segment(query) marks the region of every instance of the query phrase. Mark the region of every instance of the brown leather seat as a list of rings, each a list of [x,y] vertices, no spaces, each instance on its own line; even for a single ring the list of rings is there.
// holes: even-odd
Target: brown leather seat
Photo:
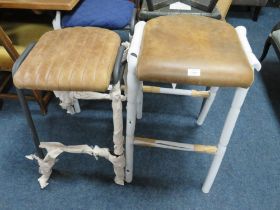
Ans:
[[[48,32],[42,36],[14,76],[14,83],[18,88],[46,90],[71,91],[93,91],[102,92],[106,91],[109,85],[119,46],[121,41],[118,35],[114,32],[104,29],[89,27],[78,27],[76,28],[70,28]]]
[[[253,72],[241,45],[237,34],[234,28],[225,22],[204,17],[196,16],[182,16],[169,16],[156,18],[148,21],[145,27],[144,32],[137,70],[139,80],[145,81],[188,84],[208,86],[215,86],[248,87],[253,83]]]

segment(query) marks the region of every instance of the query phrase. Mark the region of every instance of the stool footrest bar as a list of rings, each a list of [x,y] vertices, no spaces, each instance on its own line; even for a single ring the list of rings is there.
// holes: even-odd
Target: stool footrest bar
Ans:
[[[143,92],[148,93],[158,93],[174,95],[180,95],[196,97],[202,97],[206,98],[209,97],[210,93],[209,91],[205,91],[189,90],[179,89],[169,88],[165,88],[154,86],[143,86]]]
[[[37,160],[39,167],[39,172],[42,176],[38,180],[40,185],[42,189],[48,185],[48,181],[52,173],[52,170],[55,164],[58,160],[57,157],[64,152],[68,153],[81,154],[87,154],[96,158],[101,157],[105,158],[113,164],[114,171],[116,176],[115,177],[115,183],[120,185],[124,185],[124,176],[125,158],[123,154],[119,155],[111,154],[108,148],[101,148],[97,146],[91,147],[93,146],[84,145],[66,146],[59,142],[43,142],[40,144],[40,148],[48,150],[46,156],[42,159],[34,155],[29,155],[25,158],[32,160]]]
[[[134,142],[135,145],[153,147],[157,147],[161,148],[177,150],[186,151],[198,152],[201,153],[214,154],[217,152],[217,148],[216,146],[204,145],[192,144],[180,143],[168,141],[152,139],[145,138],[135,137]]]

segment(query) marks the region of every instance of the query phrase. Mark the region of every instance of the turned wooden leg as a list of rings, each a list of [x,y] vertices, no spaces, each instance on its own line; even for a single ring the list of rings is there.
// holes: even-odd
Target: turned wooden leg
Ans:
[[[217,92],[219,88],[217,87],[211,87],[210,90],[210,95],[206,100],[203,105],[201,109],[201,111],[197,120],[197,124],[200,125],[202,125],[204,122],[213,103],[215,99],[216,95]]]
[[[200,112],[201,113],[204,106],[206,102],[207,98],[203,98],[203,99],[199,113],[200,116]],[[206,87],[205,90],[205,91],[209,91],[210,89],[210,87]]]
[[[43,115],[44,115],[48,112],[47,111],[42,95],[41,91],[33,90],[32,91],[34,96],[36,100],[40,107],[41,113]]]
[[[208,193],[210,190],[217,174],[221,164],[229,142],[233,131],[237,121],[240,111],[241,108],[246,97],[248,90],[248,89],[241,88],[237,88],[235,94],[231,107],[226,119],[222,133],[220,139],[218,146],[218,149],[215,155],[207,176],[202,188],[203,193]]]
[[[130,183],[132,181],[133,177],[133,163],[134,143],[134,133],[135,129],[137,112],[137,108],[139,108],[137,99],[138,99],[140,91],[142,91],[141,84],[138,79],[137,80],[135,66],[128,64],[128,77],[127,82],[128,86],[127,99],[127,114],[126,135],[126,168],[125,172],[126,174],[125,176],[126,182]]]

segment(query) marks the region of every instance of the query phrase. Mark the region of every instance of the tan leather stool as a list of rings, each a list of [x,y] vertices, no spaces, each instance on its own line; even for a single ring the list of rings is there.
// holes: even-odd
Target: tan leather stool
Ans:
[[[78,27],[48,32],[42,36],[36,45],[30,45],[16,62],[13,69],[13,79],[23,108],[29,125],[31,129],[38,156],[29,156],[29,158],[38,160],[42,176],[39,180],[41,187],[44,189],[51,174],[51,170],[56,160],[57,156],[63,152],[78,153],[85,153],[96,157],[100,156],[105,158],[112,162],[116,176],[115,181],[118,184],[123,184],[124,174],[123,134],[122,109],[120,85],[120,80],[122,73],[122,59],[124,51],[124,47],[120,45],[121,42],[119,36],[115,33],[106,29],[83,27]],[[50,90],[55,91],[62,97],[68,97],[69,101],[81,99],[107,99],[112,100],[113,111],[114,133],[113,137],[114,147],[114,152],[112,155],[107,148],[91,147],[86,145],[70,146],[66,146],[58,142],[48,142],[40,143],[29,109],[20,89]],[[109,86],[112,77],[113,88],[109,94],[105,94]],[[45,157],[43,153],[42,148],[48,150]]]
[[[242,105],[244,101],[249,88],[253,82],[254,74],[253,67],[260,69],[260,64],[252,52],[246,37],[246,30],[243,26],[235,30],[232,26],[225,22],[204,17],[194,16],[169,16],[154,19],[147,22],[139,22],[136,26],[136,32],[131,45],[128,56],[128,94],[127,117],[126,140],[126,181],[131,183],[133,174],[133,149],[134,145],[148,146],[170,149],[206,153],[214,155],[214,159],[205,182],[202,189],[204,193],[208,193],[213,183],[223,158]],[[141,118],[142,105],[140,102],[144,92],[184,95],[207,98],[197,121],[200,126],[203,123],[215,97],[218,87],[233,87],[237,89],[221,135],[220,140],[217,146],[186,144],[153,139],[135,137],[134,134],[136,121],[136,117]],[[150,86],[142,86],[142,81],[154,82],[187,84],[203,86],[211,86],[210,91],[183,90]]]

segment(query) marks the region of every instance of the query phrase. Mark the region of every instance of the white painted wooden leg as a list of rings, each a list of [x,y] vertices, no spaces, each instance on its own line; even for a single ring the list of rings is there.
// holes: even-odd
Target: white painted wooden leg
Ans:
[[[198,118],[197,123],[198,125],[202,125],[205,120],[210,109],[213,103],[216,96],[216,94],[219,88],[217,87],[211,87],[210,90],[210,95],[207,99],[204,105]]]
[[[142,37],[143,35],[144,27],[146,23],[140,20],[135,26],[135,31],[130,47],[127,58],[128,64],[127,88],[127,113],[126,136],[126,175],[125,173],[126,178],[126,182],[131,182],[133,177],[133,162],[134,140],[134,134],[136,121],[137,109],[137,96],[139,92],[140,87],[140,83],[136,75],[136,71],[137,59],[140,49]]]
[[[81,111],[78,99],[74,99],[73,106],[74,104],[75,113],[80,113]]]
[[[137,119],[141,119],[142,118],[143,102],[143,82],[140,82],[140,86],[137,97]]]
[[[61,25],[61,12],[60,11],[56,11],[56,15],[52,22],[52,23],[54,30],[57,30],[62,28]]]
[[[126,135],[126,174],[125,176],[126,182],[130,183],[132,181],[133,173],[133,161],[134,141],[134,134],[136,121],[137,109],[137,96],[139,92],[140,87],[140,83],[136,77],[135,68],[137,68],[133,65],[128,64],[128,78],[127,83],[128,87],[127,98],[127,114]]]
[[[229,142],[234,128],[240,112],[240,110],[246,97],[248,90],[248,89],[241,88],[237,88],[234,97],[231,107],[226,119],[222,133],[220,139],[217,152],[215,155],[212,163],[205,181],[203,185],[202,190],[205,194],[209,192],[214,181],[226,151],[227,146]]]

